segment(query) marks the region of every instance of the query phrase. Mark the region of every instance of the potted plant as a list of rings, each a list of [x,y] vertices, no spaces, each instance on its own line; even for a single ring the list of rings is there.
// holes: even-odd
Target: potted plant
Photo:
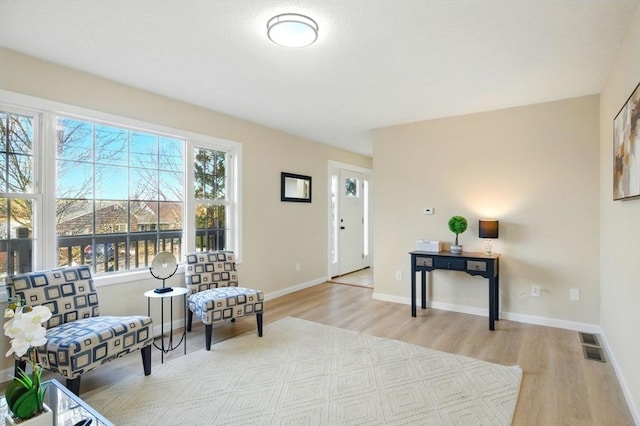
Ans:
[[[449,230],[455,234],[455,243],[451,247],[451,253],[458,254],[462,253],[463,246],[458,244],[458,235],[466,231],[468,225],[467,221],[464,217],[456,215],[450,218],[448,224]]]
[[[37,306],[33,307],[25,306],[23,300],[19,299],[10,303],[4,314],[5,319],[9,319],[4,326],[4,334],[10,338],[11,349],[6,353],[7,357],[12,356],[21,357],[27,354],[31,365],[31,375],[19,370],[17,376],[6,387],[5,396],[9,412],[5,419],[7,424],[31,424],[28,420],[35,421],[37,418],[37,424],[52,424],[52,412],[44,403],[44,387],[41,382],[42,368],[38,363],[36,347],[44,345],[47,341],[45,328],[43,324],[51,318],[51,310],[45,306]]]

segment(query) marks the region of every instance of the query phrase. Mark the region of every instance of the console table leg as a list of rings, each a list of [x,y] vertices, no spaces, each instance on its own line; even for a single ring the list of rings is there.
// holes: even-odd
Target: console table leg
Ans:
[[[426,303],[427,298],[426,283],[426,278],[427,272],[423,271],[421,271],[421,293],[422,291],[421,298],[421,305],[422,309],[426,309],[427,307],[427,301]]]
[[[412,270],[411,285],[411,314],[412,318],[417,316],[416,311],[416,287],[415,270]]]
[[[496,294],[496,282],[495,278],[489,278],[489,330],[495,330],[494,324],[496,313],[496,298],[495,300]]]

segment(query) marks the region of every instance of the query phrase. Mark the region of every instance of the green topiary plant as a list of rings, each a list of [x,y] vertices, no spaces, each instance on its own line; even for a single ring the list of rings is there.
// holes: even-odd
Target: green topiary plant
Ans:
[[[448,224],[449,230],[456,235],[455,240],[455,245],[458,246],[458,235],[466,231],[468,225],[467,221],[464,217],[456,215],[450,218]]]

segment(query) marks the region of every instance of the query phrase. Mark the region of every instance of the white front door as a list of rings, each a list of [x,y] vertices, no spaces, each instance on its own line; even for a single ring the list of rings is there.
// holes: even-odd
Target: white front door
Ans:
[[[338,275],[342,275],[365,268],[364,260],[365,254],[364,244],[365,226],[365,188],[362,173],[340,169],[337,189],[338,193],[338,260],[339,264]]]

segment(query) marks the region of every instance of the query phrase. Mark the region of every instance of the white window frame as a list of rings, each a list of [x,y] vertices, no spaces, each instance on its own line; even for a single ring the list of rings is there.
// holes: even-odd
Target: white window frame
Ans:
[[[43,254],[45,251],[41,234],[43,227],[43,217],[47,217],[43,212],[43,194],[41,182],[43,181],[41,173],[43,161],[43,151],[42,134],[44,134],[43,111],[33,108],[28,108],[8,104],[1,102],[0,108],[10,113],[33,117],[33,147],[32,151],[33,159],[32,169],[33,181],[32,192],[23,194],[17,193],[5,193],[5,198],[18,198],[31,199],[33,202],[33,233],[32,238],[33,242],[32,251],[32,268],[36,265],[42,264]],[[5,97],[0,97],[3,101]]]
[[[195,232],[193,158],[193,147],[200,147],[228,152],[227,172],[229,188],[228,192],[230,211],[229,226],[231,230],[230,235],[229,249],[235,251],[238,263],[242,262],[242,144],[229,140],[168,127],[31,96],[0,89],[0,105],[8,111],[29,114],[38,114],[40,135],[38,141],[34,132],[34,175],[34,192],[40,196],[40,207],[34,212],[34,248],[33,271],[57,267],[55,219],[56,199],[56,160],[44,161],[45,158],[56,159],[56,119],[58,115],[160,133],[169,136],[186,140],[184,156],[185,188],[183,237],[182,254],[195,250]],[[149,278],[149,273],[146,268],[103,275],[95,275],[94,280],[97,286],[123,283]]]

